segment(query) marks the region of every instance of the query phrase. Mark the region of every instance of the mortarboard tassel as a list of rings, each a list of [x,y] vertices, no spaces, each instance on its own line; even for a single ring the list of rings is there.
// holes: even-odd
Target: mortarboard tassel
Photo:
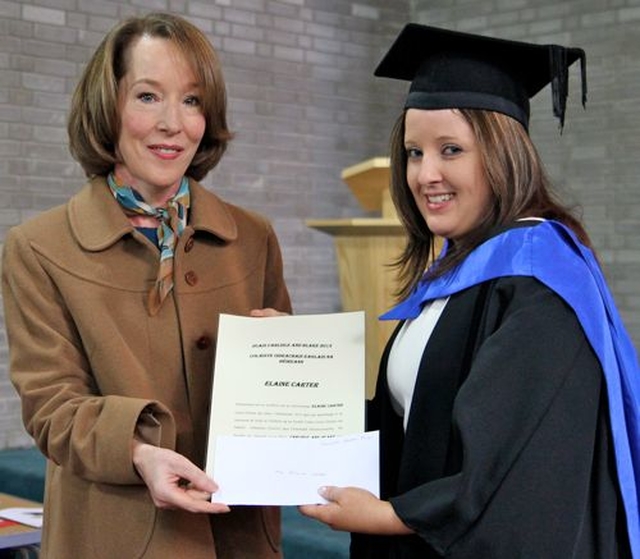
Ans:
[[[567,49],[561,46],[555,45],[549,45],[550,59],[550,70],[552,77],[551,82],[553,106],[553,114],[560,119],[560,130],[562,131],[564,125],[566,106],[566,101],[568,94],[568,76]],[[583,50],[579,54],[581,70],[582,106],[586,108],[587,92],[586,63],[586,56]]]
[[[553,114],[560,119],[560,130],[562,131],[564,124],[566,105],[566,101],[568,94],[568,72],[566,50],[565,48],[557,45],[549,45],[551,81],[553,109]]]
[[[587,86],[586,63],[586,55],[584,51],[580,55],[581,78],[582,96],[582,104],[583,108],[586,108],[587,94]]]

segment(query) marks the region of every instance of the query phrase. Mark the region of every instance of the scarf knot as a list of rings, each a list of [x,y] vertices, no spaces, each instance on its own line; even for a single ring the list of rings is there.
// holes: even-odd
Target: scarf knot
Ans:
[[[148,306],[150,315],[155,315],[173,287],[173,263],[175,246],[187,223],[187,214],[190,202],[189,180],[184,176],[176,193],[167,203],[166,207],[156,208],[150,205],[131,187],[120,183],[114,173],[110,173],[107,178],[107,182],[112,193],[127,215],[139,215],[157,218],[159,222],[157,230],[158,242],[160,250],[160,258],[157,278],[148,295]]]

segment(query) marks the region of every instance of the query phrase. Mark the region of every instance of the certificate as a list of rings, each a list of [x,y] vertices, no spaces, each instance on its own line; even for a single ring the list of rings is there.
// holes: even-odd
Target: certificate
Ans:
[[[210,419],[206,471],[216,481],[216,468],[222,468],[216,461],[216,441],[221,436],[243,437],[239,444],[249,446],[257,438],[319,439],[364,433],[365,381],[364,352],[364,313],[359,311],[332,314],[283,316],[256,318],[224,314],[220,316]],[[240,463],[244,460],[238,451],[226,451],[219,459]]]

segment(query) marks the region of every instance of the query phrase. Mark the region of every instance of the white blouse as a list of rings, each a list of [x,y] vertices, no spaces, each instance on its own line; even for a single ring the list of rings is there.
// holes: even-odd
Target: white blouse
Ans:
[[[421,359],[428,341],[449,299],[448,297],[432,301],[430,304],[425,305],[420,315],[414,319],[406,320],[395,339],[390,352],[387,369],[387,379],[393,408],[398,414],[403,416],[403,421],[405,432],[407,426],[415,384]]]

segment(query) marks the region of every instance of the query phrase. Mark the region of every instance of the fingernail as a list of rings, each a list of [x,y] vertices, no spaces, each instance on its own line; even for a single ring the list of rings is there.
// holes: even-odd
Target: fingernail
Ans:
[[[319,495],[323,497],[326,497],[327,491],[327,487],[325,486],[321,486],[318,490]]]

